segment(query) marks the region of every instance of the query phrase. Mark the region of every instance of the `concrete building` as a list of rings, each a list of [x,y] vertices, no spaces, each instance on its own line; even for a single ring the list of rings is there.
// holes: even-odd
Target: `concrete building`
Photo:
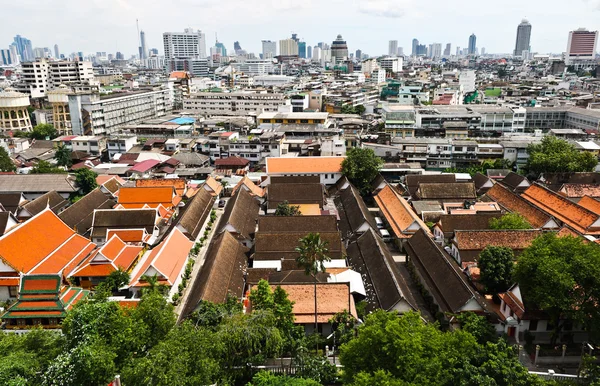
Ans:
[[[235,68],[237,72],[249,75],[266,75],[274,72],[274,64],[272,59],[247,59],[244,61],[230,64]]]
[[[108,151],[109,158],[111,159],[117,154],[122,154],[128,151],[137,144],[137,136],[133,135],[122,135],[118,136],[112,136],[106,140],[106,147]]]
[[[73,135],[109,135],[116,132],[125,125],[136,123],[165,115],[172,110],[172,103],[169,89],[150,89],[126,93],[117,93],[101,96],[96,93],[73,93],[69,95],[69,106]]]
[[[77,136],[70,139],[72,151],[77,151],[93,155],[100,155],[106,148],[106,138],[99,136]]]
[[[68,95],[72,92],[67,86],[61,85],[55,89],[47,92],[48,100],[52,106],[53,125],[57,130],[60,135],[72,135],[71,122],[68,103],[69,99]]]
[[[340,62],[348,58],[348,47],[346,41],[343,39],[341,33],[332,43],[331,50],[331,54],[332,58],[335,58],[336,62]]]
[[[148,57],[148,50],[146,44],[145,32],[143,30],[141,31],[140,32],[140,59],[143,60],[147,59]]]
[[[279,41],[279,56],[285,57],[298,56],[298,43],[293,39],[284,39]]]
[[[389,41],[388,50],[388,55],[391,56],[396,56],[398,51],[398,41],[396,40],[391,40]]]
[[[35,60],[35,58],[31,41],[17,34],[14,39],[14,44],[16,48],[17,53],[20,57],[20,61],[31,61]]]
[[[91,62],[61,61],[52,61],[43,60],[35,62],[25,62],[21,63],[21,77],[19,82],[15,84],[15,88],[21,92],[29,94],[31,98],[43,98],[49,90],[53,90],[61,85],[73,85],[85,83],[93,83],[94,79],[93,67]]]
[[[464,94],[465,93],[469,93],[475,91],[476,85],[476,74],[474,70],[464,70],[459,73],[459,85],[462,86]]]
[[[32,131],[32,125],[27,108],[30,106],[29,96],[26,94],[20,93],[11,88],[6,88],[4,92],[0,92],[0,132],[4,135],[6,135],[8,131],[14,131],[18,130],[23,131]]]
[[[279,93],[246,93],[242,92],[226,93],[218,93],[202,92],[200,93],[194,93],[188,98],[183,98],[183,106],[184,110],[198,114],[205,115],[227,115],[231,114],[238,115],[247,115],[251,113],[274,112],[278,111],[278,107],[285,104],[284,95]]]
[[[514,56],[521,56],[523,51],[524,50],[531,51],[530,46],[530,41],[532,26],[525,18],[519,25],[517,29],[516,41],[515,45]]]
[[[580,28],[577,30],[569,32],[568,42],[565,59],[565,64],[570,65],[579,64],[584,65],[593,64],[595,59],[598,36],[598,31],[589,31],[584,28]]]
[[[440,59],[442,56],[442,44],[440,43],[434,43],[429,46],[430,47],[429,52],[429,57],[433,59]]]
[[[58,44],[55,44],[54,47],[54,58],[58,60],[59,58],[60,60],[60,53]]]
[[[469,39],[468,50],[468,54],[471,55],[476,55],[476,36],[474,33],[470,35]]]
[[[379,66],[383,69],[384,69],[388,72],[395,73],[402,71],[403,63],[403,58],[401,57],[385,57],[380,60]]]
[[[204,59],[207,57],[205,36],[200,30],[196,31],[190,28],[186,28],[183,32],[167,32],[163,33],[163,40],[165,56],[165,63],[168,72],[178,71],[177,66],[178,60],[189,59]]]
[[[262,43],[262,51],[263,59],[271,59],[277,56],[277,42],[269,40],[263,40]]]

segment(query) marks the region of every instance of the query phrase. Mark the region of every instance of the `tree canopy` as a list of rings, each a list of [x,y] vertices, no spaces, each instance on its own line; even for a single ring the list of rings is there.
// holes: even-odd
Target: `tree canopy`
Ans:
[[[76,176],[76,183],[79,188],[83,193],[85,195],[95,189],[98,185],[96,179],[98,175],[93,171],[86,168],[82,168],[77,170],[75,174]]]
[[[342,163],[342,172],[348,179],[360,192],[363,196],[368,195],[371,191],[371,184],[378,174],[383,164],[383,161],[380,157],[376,156],[372,149],[355,147],[348,150],[347,152],[347,156]]]
[[[551,136],[545,136],[539,144],[530,144],[527,149],[529,156],[525,168],[530,175],[536,178],[543,173],[592,172],[599,162],[593,154],[577,150],[574,145],[564,140]]]
[[[62,168],[53,165],[49,162],[44,160],[39,160],[37,164],[31,169],[30,173],[33,174],[63,174],[67,172]]]
[[[7,151],[2,147],[0,145],[0,172],[12,172],[16,170],[16,167],[9,155]]]
[[[54,157],[57,162],[58,165],[70,168],[72,165],[71,151],[65,146],[64,145],[60,145],[57,149],[55,153],[55,157]]]
[[[533,241],[532,245],[526,249],[517,259],[518,263],[515,268],[515,278],[519,285],[524,298],[535,307],[544,311],[549,315],[554,326],[554,333],[553,340],[557,339],[563,325],[562,319],[571,319],[586,327],[591,334],[596,335],[600,330],[600,248],[597,244],[588,242],[582,238],[569,236],[559,237],[552,233],[548,233]]]
[[[39,124],[34,127],[32,132],[30,133],[30,137],[34,139],[40,140],[53,139],[57,137],[58,133],[54,126],[50,124]]]
[[[490,229],[501,230],[517,230],[530,229],[532,228],[528,221],[519,213],[507,213],[499,218],[494,218],[490,219],[489,223]]]
[[[513,273],[515,257],[512,249],[506,247],[492,246],[488,246],[479,254],[479,259],[477,264],[480,269],[480,283],[484,286],[486,294],[496,295],[507,290],[513,282]]]
[[[290,205],[288,201],[284,201],[280,203],[277,206],[275,213],[276,216],[297,216],[301,215],[300,208],[298,205]]]

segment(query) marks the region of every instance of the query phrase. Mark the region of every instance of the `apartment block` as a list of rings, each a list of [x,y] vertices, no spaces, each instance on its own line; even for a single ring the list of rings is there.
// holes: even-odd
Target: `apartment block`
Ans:
[[[20,81],[14,86],[20,91],[28,94],[33,98],[42,98],[46,96],[48,91],[55,89],[62,85],[68,86],[85,83],[93,83],[94,79],[93,67],[91,62],[77,61],[50,61],[43,60],[36,62],[23,62]]]
[[[200,93],[194,93],[188,98],[183,98],[183,106],[184,110],[195,113],[205,115],[229,114],[246,115],[251,113],[276,112],[279,106],[285,105],[284,95],[279,93],[245,93],[241,92],[229,93],[216,93],[202,92]]]

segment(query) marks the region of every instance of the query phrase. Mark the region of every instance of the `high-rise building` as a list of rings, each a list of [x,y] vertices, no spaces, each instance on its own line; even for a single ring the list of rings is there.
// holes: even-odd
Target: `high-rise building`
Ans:
[[[120,52],[116,52],[116,60],[124,60],[124,54],[123,54]]]
[[[418,46],[417,44],[417,55],[423,55],[423,56],[427,55],[427,46],[423,44],[419,44]]]
[[[308,45],[307,46],[307,51],[306,58],[308,59],[312,59],[312,46]]]
[[[419,40],[415,38],[415,39],[412,40],[412,53],[411,51],[412,56],[417,56],[418,54],[417,50],[419,45]]]
[[[397,55],[398,47],[398,41],[396,40],[391,40],[389,41],[388,50],[388,55],[391,56],[395,56]]]
[[[356,49],[355,56],[356,58],[359,62],[362,58],[362,52],[359,48],[357,51]]]
[[[32,45],[31,41],[17,34],[14,39],[14,43],[16,46],[18,55],[20,55],[22,61],[31,61],[35,59]]]
[[[457,58],[459,56],[461,56],[461,51],[460,46],[457,46],[456,49],[456,54]]]
[[[336,62],[340,62],[348,57],[348,49],[346,41],[343,39],[341,34],[338,34],[336,40],[332,41],[331,52],[332,58],[336,58]]]
[[[596,49],[598,38],[598,31],[589,31],[584,28],[580,28],[569,32],[568,43],[566,54],[566,64],[569,64],[575,61],[579,62],[593,60],[595,57]]]
[[[262,43],[262,51],[263,59],[269,59],[275,57],[277,54],[277,42],[269,40],[263,40]]]
[[[147,59],[148,57],[148,52],[146,44],[145,32],[143,31],[144,30],[140,31],[140,59]]]
[[[0,65],[9,65],[12,63],[9,49],[0,49]]]
[[[56,43],[54,46],[54,57],[55,59],[59,59],[60,58],[59,47]]]
[[[299,58],[305,58],[307,57],[306,52],[306,43],[301,41],[299,41],[298,43],[297,41],[298,47],[298,54]]]
[[[428,56],[433,59],[437,59],[441,58],[442,54],[442,44],[440,43],[434,43],[429,45],[429,49]]]
[[[444,56],[448,57],[449,56],[451,55],[451,43],[447,43],[444,51]]]
[[[524,49],[530,51],[530,41],[532,26],[525,18],[519,25],[517,29],[516,41],[515,45],[514,56],[521,56]]]
[[[319,46],[315,46],[313,49],[312,56],[312,61],[319,62],[321,59],[321,49]]]
[[[206,58],[206,48],[205,35],[200,31],[195,31],[191,28],[187,28],[182,32],[167,32],[163,33],[163,38],[165,58],[167,60],[175,58],[183,59],[186,58]]]
[[[403,47],[398,47],[397,50],[397,56],[404,56]]]
[[[235,41],[234,44],[234,51],[236,54],[237,55],[241,50],[242,52],[242,48],[239,42],[240,41]]]
[[[484,56],[486,52],[485,47],[482,47],[480,51],[481,56]]]
[[[153,48],[151,49],[150,50],[150,54],[153,55],[158,55],[159,53],[157,48]]]
[[[16,44],[14,43],[9,46],[9,47],[11,62],[12,66],[13,65],[19,64],[20,60]]]
[[[298,43],[293,39],[284,39],[279,41],[279,55],[282,56],[298,56]]]
[[[474,33],[470,35],[469,39],[468,50],[468,54],[471,55],[475,55],[476,53],[476,36]]]
[[[227,56],[227,50],[224,44],[221,42],[216,41],[215,46],[220,52],[221,54],[221,56]]]

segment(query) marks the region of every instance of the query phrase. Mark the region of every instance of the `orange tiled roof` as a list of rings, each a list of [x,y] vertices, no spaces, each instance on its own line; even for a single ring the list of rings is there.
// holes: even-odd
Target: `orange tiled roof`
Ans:
[[[107,182],[113,179],[116,179],[122,186],[125,182],[126,181],[121,178],[122,177],[111,175],[98,175],[96,178],[96,183],[99,185],[103,185]]]
[[[174,206],[174,191],[173,187],[166,186],[164,187],[123,187],[119,190],[118,203],[122,205],[126,208],[130,205],[140,205],[148,204],[148,206],[162,204],[167,207]]]
[[[122,230],[108,230],[106,238],[109,239],[114,235],[116,235],[123,241],[127,243],[131,243],[142,242],[146,241],[147,236],[147,232],[143,229],[126,229]]]
[[[406,200],[398,195],[388,184],[375,196],[375,200],[387,221],[390,225],[395,235],[399,238],[408,238],[422,227],[428,234],[432,234],[426,225],[414,212]]]
[[[266,169],[268,174],[286,174],[309,173],[339,173],[341,170],[341,165],[345,157],[270,157],[266,157]]]
[[[586,209],[598,215],[600,215],[600,202],[596,199],[589,196],[584,196],[577,204]]]
[[[520,195],[526,200],[538,207],[545,212],[555,217],[571,227],[576,231],[582,234],[600,234],[600,229],[599,216],[593,212],[548,189],[535,183]]]
[[[236,184],[232,191],[232,196],[234,195],[237,190],[238,189],[243,186],[245,186],[249,192],[253,195],[260,197],[264,197],[265,191],[264,189],[259,187],[246,176]]]
[[[129,270],[144,247],[125,244],[118,236],[113,235],[106,244],[93,254],[88,257],[85,262],[80,265],[77,270],[73,272],[70,276],[83,277],[81,276],[102,277],[107,276],[112,272],[120,268],[124,270]]]
[[[176,190],[176,194],[181,197],[185,194],[187,184],[185,179],[141,179],[136,181],[136,187],[172,187]]]
[[[517,213],[524,217],[534,228],[540,228],[546,224],[551,220],[551,217],[526,200],[511,191],[507,188],[500,184],[495,184],[485,195],[493,200],[510,212]]]
[[[223,187],[222,187],[221,183],[211,176],[207,176],[209,177],[205,180],[205,185],[211,189],[206,189],[210,191],[212,195],[218,196],[222,190]]]
[[[0,278],[0,287],[13,286],[18,286],[19,284],[19,278],[17,277],[13,277],[15,278]]]

